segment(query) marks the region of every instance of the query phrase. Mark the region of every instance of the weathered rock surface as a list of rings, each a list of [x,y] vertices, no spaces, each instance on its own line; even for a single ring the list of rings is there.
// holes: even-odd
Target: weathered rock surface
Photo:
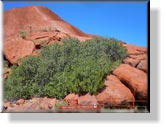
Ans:
[[[97,106],[98,104],[98,103],[95,96],[93,95],[87,94],[83,96],[80,96],[78,99],[78,105],[85,106]]]
[[[146,48],[140,47],[134,45],[128,44],[123,44],[123,46],[125,46],[129,55],[133,55],[144,54],[146,53]]]
[[[145,60],[141,60],[139,64],[138,63],[137,68],[146,72],[147,72],[147,61]]]
[[[126,47],[128,53],[128,57],[123,60],[124,65],[125,64],[129,64],[129,65],[145,72],[147,72],[147,52],[146,48],[136,46],[127,44],[121,44]]]
[[[27,56],[31,55],[34,50],[35,50],[35,46],[33,42],[32,41],[28,41],[20,38],[13,38],[15,39],[11,39],[4,42],[4,46],[3,51],[4,49],[4,54],[6,58],[9,61],[13,64],[17,63],[18,59],[20,59]]]
[[[10,105],[7,103],[5,103],[3,107],[7,110],[4,110],[4,112],[53,112],[54,110],[54,108],[56,100],[55,98],[48,98],[44,97],[46,98],[34,98],[30,100],[26,100],[24,103],[22,100],[18,103],[17,101],[16,104],[10,104]]]
[[[56,41],[60,41],[64,37],[71,37],[79,39],[81,41],[87,40],[92,38],[94,36],[81,32],[80,30],[69,24],[63,20],[58,16],[57,15],[46,8],[41,6],[28,6],[30,7],[19,8],[15,8],[4,12],[4,54],[8,61],[13,64],[17,63],[17,60],[30,55],[33,53],[33,55],[37,55],[36,52],[32,52],[36,49],[38,49],[38,45],[55,43],[53,42]],[[19,38],[20,32],[24,33],[24,37],[23,39]]]
[[[131,65],[126,64],[122,64],[114,70],[113,73],[115,75],[130,89],[136,98],[138,100],[145,101],[147,97],[147,76],[145,72],[144,74],[144,72],[140,70],[130,66]]]
[[[3,108],[6,109],[10,107],[11,105],[11,103],[10,102],[6,102],[3,104]]]
[[[130,108],[132,108],[134,107],[134,104],[135,100],[133,95],[129,89],[124,85],[122,84],[118,78],[113,75],[109,75],[108,77],[107,75],[107,80],[105,82],[105,87],[106,85],[105,89],[96,96],[97,100],[100,104],[104,104],[105,106],[112,107]]]
[[[62,106],[60,107],[58,112],[100,112],[101,108],[101,106],[99,105],[95,106],[89,105],[90,106],[86,105],[88,106],[82,105],[76,105],[72,106]]]
[[[131,55],[133,54],[129,55],[130,58],[140,60],[146,60],[147,58],[146,52],[145,54],[141,54]]]
[[[29,7],[19,8],[15,8],[4,12],[4,39],[5,39],[11,36],[18,34],[18,31],[23,30],[27,30],[31,32],[31,31],[33,32],[37,30],[45,31],[49,31],[53,29],[56,29],[60,31],[61,32],[66,33],[72,37],[79,38],[77,39],[89,38],[92,36],[87,34],[86,34],[80,31],[80,30],[69,24],[63,20],[57,15],[47,8],[46,8],[42,6],[27,6]]]
[[[16,103],[16,105],[19,105],[24,104],[25,100],[23,99],[19,99]]]
[[[35,42],[35,44],[36,45],[38,45],[42,43],[42,41],[46,43],[47,44],[48,44],[53,41],[59,41],[64,37],[71,37],[67,34],[62,32],[57,31],[59,32],[55,31],[50,31],[46,32],[33,32],[29,34],[26,36],[26,40],[30,40]],[[36,42],[34,41],[38,41]]]
[[[98,103],[95,96],[93,95],[88,94],[81,96],[79,96],[75,94],[70,94],[68,95],[63,99],[69,104],[65,106],[60,106],[58,112],[96,112],[100,111],[101,107]]]
[[[140,60],[127,57],[127,58],[123,60],[123,63],[128,64],[134,67],[136,67],[140,61]]]
[[[63,99],[69,104],[67,105],[78,105],[78,100],[79,96],[73,93],[68,95]]]

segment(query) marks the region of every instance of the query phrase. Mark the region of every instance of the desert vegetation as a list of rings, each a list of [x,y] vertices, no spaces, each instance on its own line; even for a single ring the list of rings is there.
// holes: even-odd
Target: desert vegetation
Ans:
[[[126,49],[120,45],[119,41],[113,39],[97,38],[96,38],[82,42],[76,39],[63,39],[61,44],[54,44],[42,47],[41,52],[39,56],[31,56],[24,58],[19,66],[13,66],[10,74],[8,78],[4,82],[4,95],[5,100],[16,100],[22,98],[27,99],[33,97],[40,97],[44,96],[51,97],[55,97],[60,99],[65,97],[67,94],[72,93],[83,94],[87,93],[94,94],[103,86],[103,80],[104,76],[111,72],[114,68],[120,64],[121,62],[127,55]]]
[[[27,31],[21,30],[20,30],[18,34],[18,37],[25,39],[27,34]]]

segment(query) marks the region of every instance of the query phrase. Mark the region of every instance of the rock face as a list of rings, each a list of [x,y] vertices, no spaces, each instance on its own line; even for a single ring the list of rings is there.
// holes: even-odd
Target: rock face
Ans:
[[[78,105],[85,106],[97,106],[98,104],[98,103],[95,96],[93,94],[92,96],[89,94],[85,94],[87,95],[81,96],[78,98]]]
[[[24,104],[25,100],[23,99],[21,99],[17,101],[16,104],[17,105],[19,105]]]
[[[3,105],[3,107],[5,110],[9,108],[11,105],[11,103],[9,102],[5,102]]]
[[[73,93],[68,95],[63,99],[69,104],[67,105],[78,105],[78,100],[79,96]]]
[[[19,8],[15,8],[4,12],[4,39],[5,39],[18,33],[18,31],[23,30],[27,30],[34,31],[38,30],[45,31],[43,30],[47,31],[52,30],[50,29],[55,28],[61,32],[69,34],[70,36],[82,39],[84,36],[84,38],[88,38],[92,36],[82,32],[73,26],[69,24],[63,20],[57,15],[48,9],[44,7],[40,6],[28,6],[30,7]]]
[[[55,31],[41,32],[33,32],[29,34],[26,36],[26,40],[30,40],[34,42],[36,46],[37,45],[38,45],[42,43],[43,42],[45,42],[47,44],[51,43],[53,41],[59,41],[64,37],[70,37],[67,33],[59,32],[58,30],[58,33],[55,29]]]
[[[71,37],[79,39],[81,41],[88,40],[86,39],[90,39],[94,36],[81,32],[80,30],[69,24],[63,20],[58,16],[57,15],[46,8],[41,6],[28,6],[30,7],[19,8],[15,8],[4,12],[4,52],[5,56],[10,62],[10,63],[14,64],[18,61],[17,60],[30,55],[33,53],[33,55],[36,55],[34,51],[42,44],[44,43],[46,44],[53,43],[56,41],[60,42],[63,37]],[[17,37],[19,36],[20,38]]]
[[[131,65],[126,64],[122,64],[112,72],[114,73],[113,74],[117,76],[124,84],[126,84],[133,93],[135,95],[136,99],[141,100],[146,100],[147,96],[147,75],[142,71],[130,66]]]
[[[6,109],[5,112],[52,112],[54,111],[54,107],[56,100],[55,98],[48,98],[44,97],[46,98],[34,98],[30,100],[26,100],[26,101],[22,99],[20,99],[20,100],[15,103],[17,104],[10,104],[9,102],[5,103],[3,107]]]
[[[137,59],[135,59],[128,57],[122,61],[126,64],[132,65],[130,66],[136,67],[140,61]]]
[[[126,47],[128,53],[128,57],[127,58],[123,60],[123,64],[122,64],[115,69],[112,74],[116,76],[121,82],[125,86],[130,89],[130,90],[133,94],[135,98],[135,103],[141,105],[146,106],[147,102],[147,91],[148,87],[147,82],[147,52],[146,48],[136,46],[124,43],[121,44]]]
[[[141,60],[139,64],[138,63],[137,68],[146,72],[147,72],[147,61],[145,60]]]
[[[100,111],[100,107],[101,108],[97,101],[95,96],[93,95],[88,94],[81,96],[79,96],[75,94],[70,94],[68,95],[63,99],[69,104],[65,106],[60,106],[59,111],[60,112],[83,112],[81,111],[86,112],[96,112]]]
[[[146,52],[146,48],[136,46],[128,44],[123,44],[123,46],[125,46],[129,55],[134,55],[145,54]]]
[[[11,62],[9,63],[15,64],[13,63],[17,63],[17,60],[27,56],[31,55],[34,50],[35,50],[35,46],[33,42],[31,41],[27,41],[23,39],[19,38],[15,38],[10,40],[5,41],[4,46],[4,54],[6,58],[7,59]]]
[[[132,108],[134,107],[134,104],[135,100],[133,95],[129,89],[124,85],[122,84],[118,78],[113,75],[109,75],[107,78],[107,80],[105,82],[106,87],[105,88],[102,92],[97,95],[97,100],[100,104],[104,104],[105,106],[112,107],[130,108]]]

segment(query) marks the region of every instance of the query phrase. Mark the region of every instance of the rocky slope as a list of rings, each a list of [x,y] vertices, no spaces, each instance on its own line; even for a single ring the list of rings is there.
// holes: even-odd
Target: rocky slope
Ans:
[[[46,43],[48,44],[55,41],[60,41],[62,37],[73,37],[78,39],[82,41],[87,39],[91,39],[92,35],[86,34],[80,31],[80,30],[69,24],[63,20],[58,16],[45,7],[39,6],[29,6],[31,7],[20,8],[16,8],[9,10],[4,13],[4,54],[7,60],[8,59],[13,65],[18,59],[31,55],[38,48],[41,43]]]
[[[130,108],[134,109],[135,105],[139,105],[146,106],[147,102],[147,52],[146,48],[144,48],[124,43],[121,44],[125,46],[128,52],[128,57],[124,59],[122,64],[115,69],[112,73],[106,77],[104,83],[105,87],[99,91],[96,96],[88,94],[81,96],[74,94],[70,94],[65,97],[64,100],[58,100],[55,98],[33,98],[29,100],[25,100],[21,99],[15,102],[4,102],[3,108],[5,112],[55,112],[58,107],[58,112],[73,112],[82,111],[99,112],[104,105],[104,107],[121,108]],[[35,55],[40,49],[40,45],[54,43],[52,42],[56,41],[60,42],[63,37],[74,37],[82,41],[92,38],[94,36],[86,34],[64,21],[58,16],[46,8],[45,7],[31,6],[31,7],[12,9],[4,13],[4,54],[5,58],[12,64],[16,64],[18,60],[24,57],[31,55]],[[4,78],[6,78],[10,70],[6,69],[4,72]],[[24,30],[24,32],[19,32],[20,30]]]

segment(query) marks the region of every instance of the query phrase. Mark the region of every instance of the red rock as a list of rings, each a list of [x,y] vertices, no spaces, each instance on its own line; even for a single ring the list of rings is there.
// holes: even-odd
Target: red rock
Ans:
[[[11,103],[10,105],[10,102],[7,102],[3,104],[3,106],[6,110],[9,106],[10,108]]]
[[[37,32],[30,33],[26,36],[26,40],[33,40],[42,39],[55,36],[57,33],[58,32],[39,32],[41,31]]]
[[[35,48],[35,46],[33,42],[24,40],[25,39],[18,38],[14,38],[16,39],[13,39],[5,41],[4,46],[4,54],[6,58],[10,61],[10,63],[14,64],[17,63],[18,59],[20,59],[27,56],[31,55]]]
[[[129,55],[130,58],[140,60],[138,61],[142,60],[146,60],[147,58],[147,54],[141,54],[139,55]]]
[[[106,106],[112,107],[129,108],[133,108],[134,106],[134,104],[135,100],[133,95],[129,89],[124,85],[122,84],[118,78],[113,75],[109,75],[108,77],[107,75],[107,80],[105,82],[105,86],[106,86],[104,90],[101,91],[103,92],[98,93],[97,97],[96,95],[97,100],[100,104],[104,104]]]
[[[82,32],[78,29],[61,19],[60,17],[51,11],[47,8],[40,6],[27,6],[29,7],[19,8],[14,8],[4,12],[4,39],[5,39],[11,36],[19,34],[18,33],[18,31],[22,30],[30,32],[36,32],[36,30],[47,31],[51,31],[56,29],[53,28],[55,28],[61,32],[66,33],[72,37],[79,37],[77,38],[83,37],[88,38],[93,36],[91,35],[89,35]],[[47,30],[42,30],[45,29]]]
[[[54,110],[54,108],[56,100],[55,98],[48,98],[44,97],[46,98],[34,98],[30,100],[27,100],[22,104],[17,105],[17,104],[18,103],[14,104],[5,110],[5,112],[46,112],[50,111],[53,112]]]
[[[144,74],[144,72],[140,70],[130,66],[131,65],[126,64],[122,64],[114,70],[113,73],[115,75],[127,86],[128,86],[135,96],[137,100],[145,101],[147,97],[147,76],[145,72]]]
[[[8,60],[13,64],[17,63],[17,60],[27,56],[31,55],[35,48],[35,44],[36,46],[40,45],[39,46],[44,42],[47,44],[51,44],[55,41],[59,41],[64,37],[73,37],[78,39],[81,41],[87,40],[92,38],[94,36],[85,33],[74,27],[63,20],[58,16],[45,7],[39,6],[27,6],[29,7],[19,8],[15,8],[4,12],[4,41],[4,54],[7,59]],[[19,34],[19,31],[24,31],[26,34],[25,40],[21,39],[22,38],[17,38]],[[41,42],[39,41],[35,41],[37,40],[41,40]],[[46,28],[46,30],[42,29]]]
[[[61,32],[50,31],[46,32],[42,32],[39,30],[38,32],[34,32],[29,34],[26,36],[26,40],[33,40],[31,41],[38,40],[44,40],[50,42],[47,40],[52,40],[59,41],[64,37],[70,37],[68,34]]]
[[[69,104],[67,105],[77,105],[78,103],[78,95],[77,95],[73,93],[68,95],[63,99]]]
[[[123,63],[128,64],[134,67],[139,63],[139,60],[137,59],[135,59],[127,57],[127,59],[126,57],[123,61]]]
[[[105,78],[109,81],[116,82],[117,83],[121,83],[119,79],[115,76],[111,74],[112,75],[109,75]]]
[[[24,99],[20,99],[15,103],[18,105],[24,104],[25,100]]]
[[[144,71],[145,72],[147,72],[147,60],[141,60],[139,64],[138,63],[137,68]]]
[[[98,103],[95,96],[93,94],[92,96],[89,94],[85,94],[87,95],[81,96],[78,98],[78,105],[85,106],[97,106],[98,104]]]
[[[62,38],[67,37],[71,37],[69,35],[65,33],[60,32],[58,33],[57,34],[55,38],[56,38],[56,40],[60,41]]]
[[[136,55],[141,54],[145,54],[146,52],[146,48],[140,47],[133,45],[127,44],[123,44],[121,45],[125,46],[129,55],[133,54]]]
[[[91,106],[93,105],[89,106],[85,106],[81,105],[83,106],[77,105],[73,106],[60,106],[59,110],[57,111],[60,112],[99,112],[101,110],[101,106],[97,105],[99,106]]]
[[[37,104],[38,103],[40,104],[38,105],[40,109],[40,110],[47,111],[52,108],[54,107],[56,100],[57,99],[53,99],[45,97],[46,98],[40,98],[37,100]]]

